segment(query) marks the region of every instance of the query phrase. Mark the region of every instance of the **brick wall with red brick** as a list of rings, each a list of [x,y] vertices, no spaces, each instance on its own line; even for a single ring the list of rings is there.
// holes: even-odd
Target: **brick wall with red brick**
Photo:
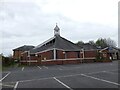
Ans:
[[[97,52],[94,50],[95,51],[91,50],[93,51],[84,51],[84,57],[87,58],[91,58],[96,57]]]
[[[21,55],[22,52],[23,54],[23,51],[16,50],[14,51],[13,52],[13,58],[16,59],[20,59]]]

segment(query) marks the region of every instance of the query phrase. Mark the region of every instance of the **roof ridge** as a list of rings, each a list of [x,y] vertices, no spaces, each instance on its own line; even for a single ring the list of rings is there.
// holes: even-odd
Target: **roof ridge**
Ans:
[[[38,45],[34,48],[32,49],[35,49],[41,47],[55,38],[55,36],[51,38],[50,38],[42,43]]]

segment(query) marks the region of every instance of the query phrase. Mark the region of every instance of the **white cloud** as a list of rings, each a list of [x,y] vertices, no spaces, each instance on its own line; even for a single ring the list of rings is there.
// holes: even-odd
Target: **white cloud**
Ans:
[[[25,44],[36,45],[41,43],[49,38],[53,36],[53,29],[55,25],[56,21],[57,22],[61,30],[61,36],[71,40],[71,41],[76,42],[79,40],[87,41],[91,40],[95,40],[100,37],[108,38],[109,37],[117,42],[118,40],[117,35],[118,37],[117,27],[118,21],[117,14],[117,0],[66,0],[18,0],[1,0],[0,7],[0,31],[2,31],[4,37],[0,37],[4,41],[2,42],[3,47],[2,47],[5,54],[10,54],[12,49]],[[2,52],[1,50],[0,53]]]
[[[116,0],[117,1],[113,0],[49,0],[49,2],[45,4],[42,8],[42,10],[46,13],[61,13],[65,16],[74,20],[81,22],[88,22],[97,23],[102,24],[100,23],[107,25],[111,25],[116,27],[117,25],[117,19],[118,21],[117,17],[118,13],[117,15],[118,1]],[[37,2],[37,4],[41,6],[41,2]]]

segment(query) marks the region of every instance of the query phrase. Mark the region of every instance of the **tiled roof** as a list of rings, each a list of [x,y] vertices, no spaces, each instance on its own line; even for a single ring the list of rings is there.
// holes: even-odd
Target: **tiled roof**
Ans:
[[[13,51],[17,50],[22,51],[29,51],[29,50],[34,48],[34,46],[26,45],[19,47],[15,49],[13,49]]]
[[[96,46],[88,43],[85,43],[80,45],[84,50],[94,50],[98,49]]]
[[[59,35],[54,36],[51,40],[48,40],[48,42],[46,41],[47,42],[42,45],[43,46],[39,45],[34,48],[30,50],[30,53],[34,53],[41,52],[42,51],[51,49],[52,51],[55,47],[57,49],[61,49],[65,51],[80,51],[82,48],[79,46],[78,46],[70,41],[64,38]]]

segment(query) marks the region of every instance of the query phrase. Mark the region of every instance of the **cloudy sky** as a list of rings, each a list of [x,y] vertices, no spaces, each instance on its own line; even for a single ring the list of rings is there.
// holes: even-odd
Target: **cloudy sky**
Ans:
[[[0,51],[1,54],[2,52],[5,56],[6,55],[12,54],[12,49],[16,48],[23,45],[33,45],[35,46],[50,38],[54,35],[53,32],[55,25],[57,22],[61,30],[60,32],[62,36],[73,42],[76,42],[81,40],[85,42],[87,42],[90,40],[96,40],[99,38],[110,38],[116,41],[117,45],[118,43],[118,1],[120,0],[0,0],[0,32],[2,32],[0,36],[0,44],[2,48]]]

